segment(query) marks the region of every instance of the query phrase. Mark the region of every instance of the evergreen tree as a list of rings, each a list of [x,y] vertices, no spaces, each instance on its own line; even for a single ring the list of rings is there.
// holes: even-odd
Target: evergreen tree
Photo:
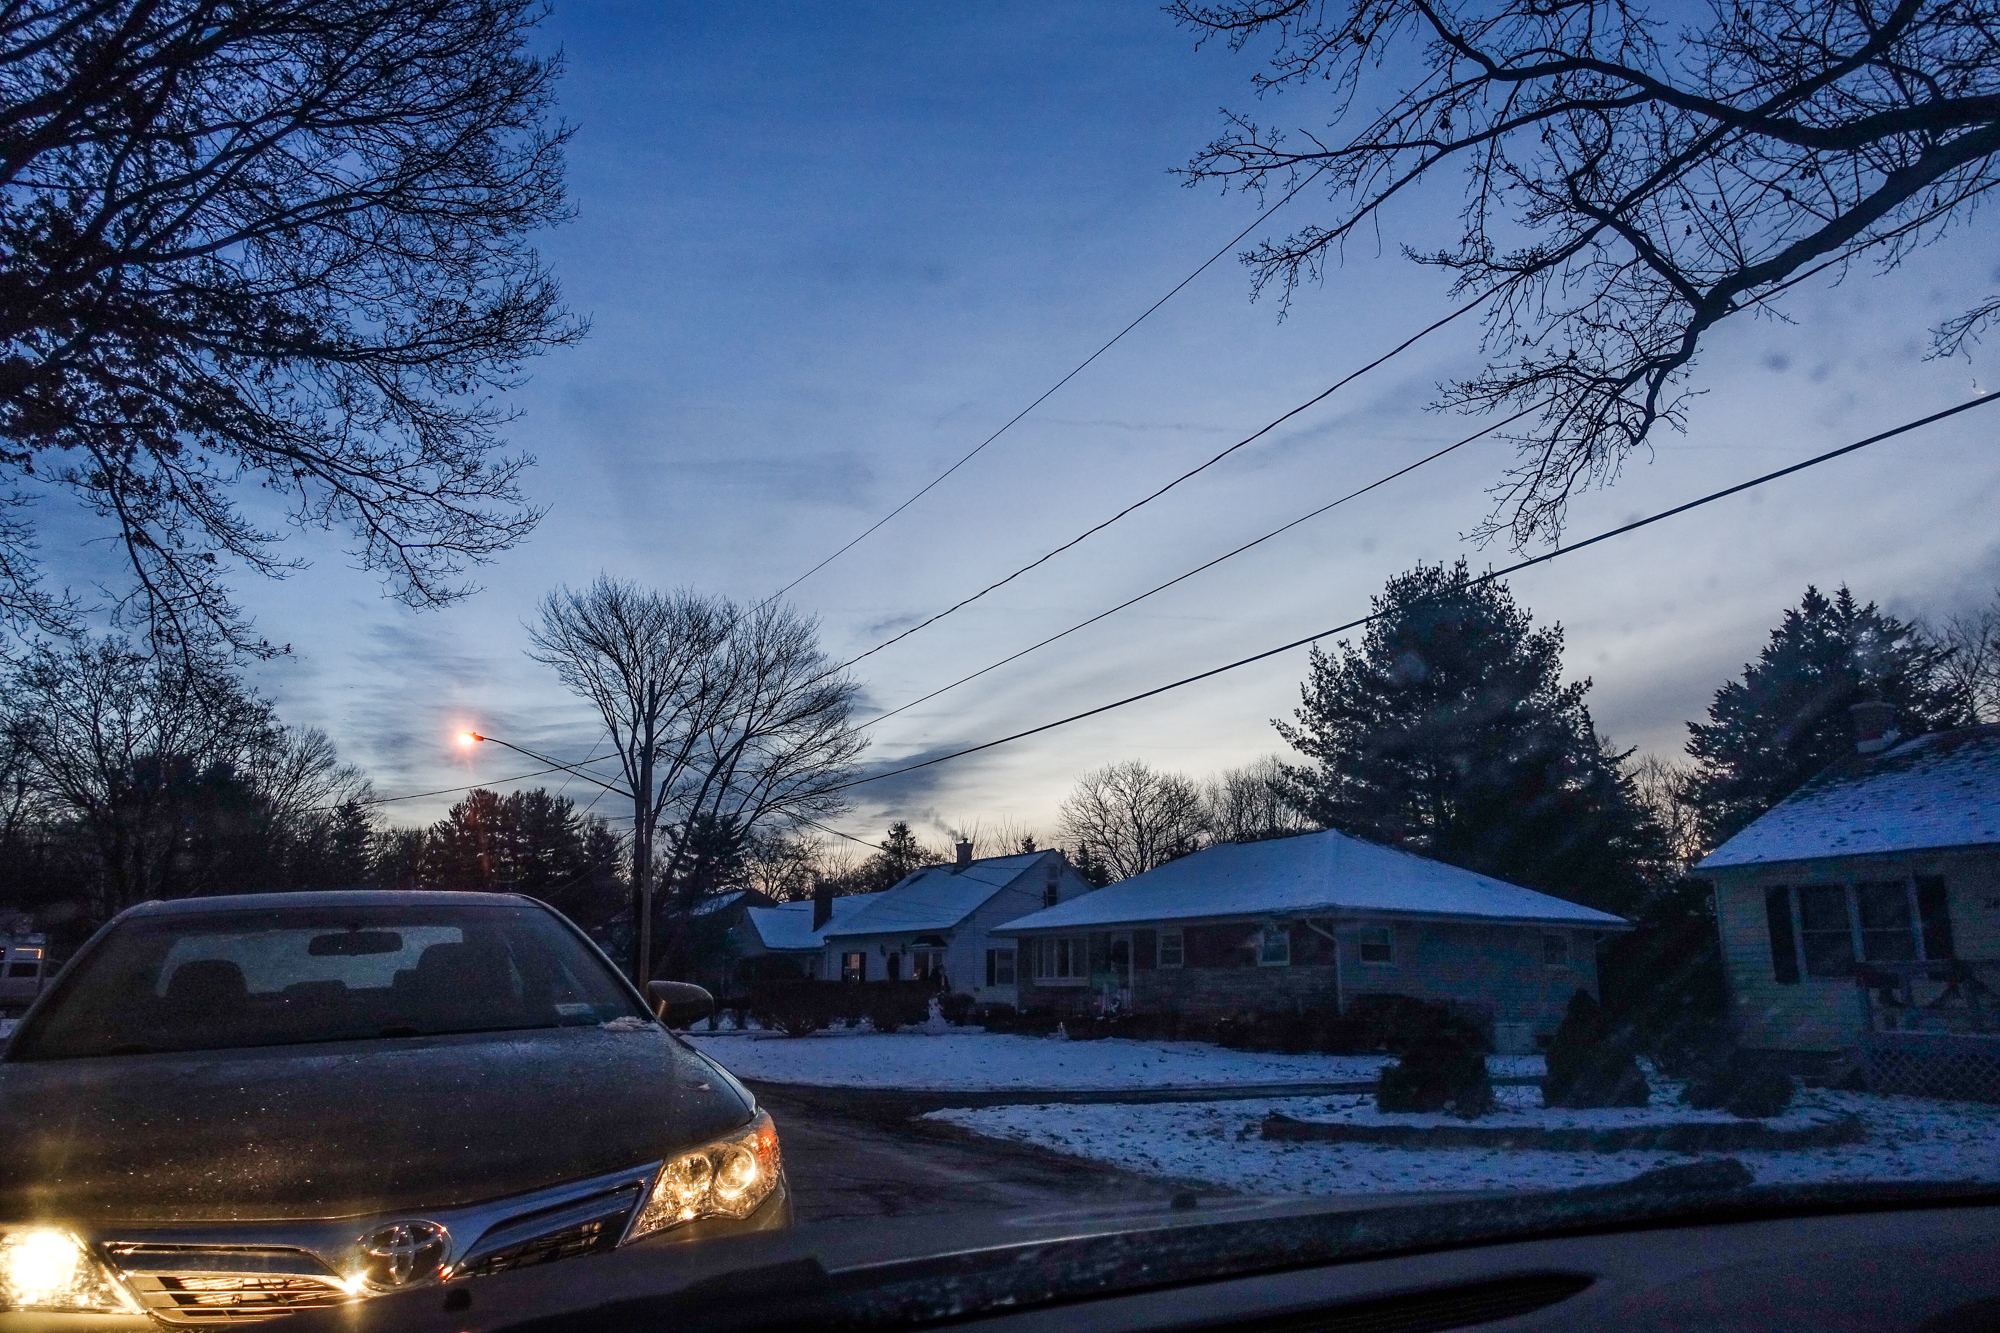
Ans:
[[[384,855],[377,872],[383,881],[406,887],[521,892],[553,903],[566,912],[592,904],[592,893],[578,891],[615,876],[616,842],[599,822],[585,821],[569,799],[540,789],[503,795],[477,788],[452,808],[446,818],[418,836],[403,830],[382,838]]]
[[[1941,670],[1949,654],[1914,627],[1879,611],[1873,602],[1861,607],[1844,584],[1831,599],[1809,585],[1799,606],[1786,611],[1755,663],[1745,665],[1741,679],[1719,688],[1708,711],[1709,723],[1691,723],[1687,752],[1698,762],[1693,790],[1704,847],[1712,848],[1736,833],[1827,766],[1855,753],[1849,706],[1876,698],[1896,707],[1898,730],[1907,737],[1960,722]]]
[[[926,865],[938,863],[944,858],[923,847],[906,821],[898,820],[891,824],[881,845],[882,875],[891,885]]]
[[[1114,876],[1111,868],[1094,854],[1089,843],[1080,844],[1071,862],[1078,875],[1095,888],[1102,888],[1113,882]]]
[[[1289,802],[1314,823],[1615,911],[1635,903],[1664,853],[1658,830],[1642,806],[1618,756],[1603,747],[1584,701],[1590,682],[1561,682],[1562,630],[1536,627],[1499,581],[1477,582],[1462,559],[1453,566],[1422,566],[1392,579],[1373,603],[1378,614],[1358,647],[1341,642],[1336,655],[1314,650],[1296,726],[1277,721],[1279,733],[1315,765],[1284,768],[1280,783]]]

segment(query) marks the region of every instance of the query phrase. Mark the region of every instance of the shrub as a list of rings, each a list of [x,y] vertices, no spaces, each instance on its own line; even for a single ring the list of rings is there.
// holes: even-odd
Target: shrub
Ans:
[[[976,1002],[971,995],[958,992],[938,996],[939,1011],[945,1021],[955,1026],[965,1026],[970,1022]]]
[[[1032,1008],[1020,1012],[1017,1019],[1018,1025],[1015,1030],[1028,1035],[1046,1036],[1054,1033],[1062,1021],[1062,1016],[1056,1010],[1045,1008]]]
[[[1588,993],[1580,989],[1573,994],[1564,1019],[1552,1037],[1546,1056],[1548,1073],[1541,1083],[1545,1107],[1585,1108],[1647,1105],[1651,1091],[1636,1062],[1633,1043],[1627,1034],[1618,1031]]]
[[[1445,1016],[1411,1037],[1399,1061],[1383,1069],[1377,1085],[1377,1108],[1385,1112],[1435,1112],[1447,1110],[1468,1119],[1492,1112],[1495,1104],[1479,1032],[1468,1024]]]
[[[878,993],[872,1000],[867,1015],[871,1027],[878,1033],[892,1033],[908,1023],[907,1009],[895,996]]]
[[[929,1002],[933,993],[927,989],[905,984],[890,983],[872,991],[868,1002],[867,1015],[876,1032],[894,1032],[900,1027],[920,1025],[929,1018]]]
[[[821,996],[806,988],[797,988],[779,998],[773,1007],[771,1026],[793,1037],[804,1037],[825,1029],[831,1024],[831,1008]]]
[[[1108,1035],[1130,1040],[1158,1040],[1167,1036],[1171,1029],[1172,1021],[1170,1016],[1154,1014],[1126,1013],[1107,1021]]]
[[[1791,1077],[1767,1058],[1739,1049],[1711,1062],[1708,1067],[1693,1074],[1683,1092],[1683,1102],[1696,1109],[1725,1109],[1742,1119],[1760,1119],[1782,1114],[1790,1104],[1796,1089]]]

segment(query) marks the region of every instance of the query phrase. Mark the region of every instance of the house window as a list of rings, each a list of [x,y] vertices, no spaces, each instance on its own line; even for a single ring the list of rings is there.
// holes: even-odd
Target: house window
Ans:
[[[866,980],[866,952],[844,952],[841,956],[841,980],[860,982]]]
[[[1811,976],[1836,977],[1850,975],[1855,956],[1853,932],[1846,886],[1842,884],[1803,885],[1797,890],[1798,914],[1802,950],[1806,973]]]
[[[1798,982],[1800,974],[1822,977],[1850,976],[1855,962],[1898,962],[1953,958],[1955,951],[1943,880],[1933,876],[1902,880],[1767,888],[1764,896],[1775,980],[1785,985]]]
[[[1566,967],[1570,965],[1569,939],[1566,935],[1550,933],[1542,935],[1543,960],[1546,966]]]
[[[1178,968],[1184,966],[1185,953],[1183,932],[1179,929],[1159,931],[1157,947],[1157,966],[1161,968]]]
[[[1261,931],[1258,952],[1258,961],[1261,966],[1287,966],[1290,962],[1290,932],[1282,925],[1265,926]]]
[[[1911,884],[1907,881],[1863,882],[1854,887],[1860,930],[1862,959],[1872,962],[1913,961],[1917,960],[1916,915]]]
[[[1779,984],[1795,984],[1800,980],[1799,959],[1793,922],[1791,889],[1785,885],[1766,889],[1765,902],[1774,978]]]
[[[1013,986],[1016,982],[1016,951],[1011,949],[992,949],[986,951],[986,986]]]
[[[1366,927],[1356,930],[1361,962],[1368,964],[1393,965],[1394,961],[1393,930],[1390,926]]]
[[[1088,954],[1087,939],[1083,937],[1040,938],[1031,943],[1032,976],[1036,982],[1046,984],[1081,984],[1088,980]]]
[[[1951,923],[1948,912],[1946,886],[1944,878],[1919,876],[1913,880],[1914,893],[1918,908],[1923,954],[1926,959],[1947,959],[1956,957]]]

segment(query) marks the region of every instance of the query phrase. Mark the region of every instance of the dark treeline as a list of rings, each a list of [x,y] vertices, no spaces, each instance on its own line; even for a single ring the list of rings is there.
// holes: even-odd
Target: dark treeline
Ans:
[[[292,728],[222,659],[180,654],[150,655],[122,638],[43,642],[25,649],[4,670],[4,705],[0,705],[0,903],[52,932],[62,953],[125,906],[151,899],[312,888],[394,886],[516,890],[542,897],[587,922],[616,910],[624,898],[619,841],[602,820],[588,820],[567,797],[536,790],[506,795],[474,790],[431,827],[393,828],[379,818],[370,784],[321,730]]]

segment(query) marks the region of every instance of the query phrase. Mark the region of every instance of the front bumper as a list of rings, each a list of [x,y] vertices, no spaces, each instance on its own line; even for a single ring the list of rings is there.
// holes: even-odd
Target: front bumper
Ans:
[[[788,1182],[781,1170],[773,1192],[746,1217],[707,1217],[629,1241],[626,1235],[648,1196],[661,1163],[476,1205],[412,1214],[301,1222],[219,1223],[167,1228],[115,1226],[72,1229],[144,1313],[80,1313],[27,1310],[0,1311],[0,1333],[159,1333],[160,1328],[209,1329],[348,1304],[384,1293],[355,1277],[355,1259],[361,1239],[397,1223],[415,1219],[441,1228],[447,1238],[442,1276],[428,1281],[435,1290],[475,1283],[492,1274],[608,1252],[623,1245],[660,1246],[788,1228],[794,1218]]]

